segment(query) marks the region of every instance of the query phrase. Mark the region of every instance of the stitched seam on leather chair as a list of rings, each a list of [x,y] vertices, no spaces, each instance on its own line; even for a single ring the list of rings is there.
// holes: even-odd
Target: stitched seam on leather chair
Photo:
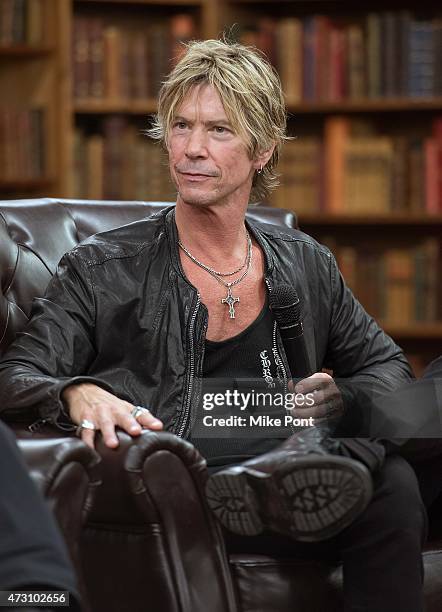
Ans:
[[[13,304],[23,315],[27,319],[29,318],[25,313],[18,303],[14,301],[10,300],[7,300],[8,304]],[[8,312],[9,314],[9,309]]]
[[[32,253],[42,264],[48,272],[52,278],[53,274],[52,272],[49,268],[45,262],[42,258],[39,253],[38,253],[33,249],[27,245],[23,243],[19,242],[16,242],[17,246],[18,246]],[[17,256],[17,260],[18,262],[18,258]]]
[[[256,562],[240,561],[230,561],[229,563],[234,569],[249,568],[258,568],[264,571],[270,571],[274,572],[276,568],[279,570],[282,568],[319,567],[320,569],[324,565],[313,560],[302,560],[292,561],[279,559],[274,562],[254,561]],[[333,569],[336,567],[332,564],[329,565]]]
[[[75,229],[77,244],[81,242],[78,227],[76,221],[70,209],[68,203],[64,204],[58,200],[54,198],[49,198],[50,202],[54,203],[60,206],[60,207],[63,211],[63,213],[67,214],[71,219]]]
[[[11,274],[8,280],[5,288],[3,292],[4,296],[6,297],[6,295],[9,291],[10,290],[14,280],[17,269],[20,256],[20,252],[18,246],[18,245],[14,240],[14,244],[15,244],[17,248],[17,252],[14,265],[11,269]]]
[[[4,329],[2,335],[0,339],[0,345],[4,338],[5,338],[8,327],[8,324],[10,316],[10,301],[8,300],[6,300],[7,304],[7,312],[5,328]]]
[[[127,524],[100,523],[87,521],[85,527],[87,529],[105,532],[117,532],[123,534],[128,534],[134,536],[145,536],[147,535],[162,536],[164,531],[158,523],[146,523],[142,525],[136,524]]]

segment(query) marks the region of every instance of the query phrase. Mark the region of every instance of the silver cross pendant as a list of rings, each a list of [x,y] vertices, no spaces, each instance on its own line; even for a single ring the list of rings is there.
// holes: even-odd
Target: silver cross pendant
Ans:
[[[228,292],[226,297],[221,300],[221,303],[226,304],[229,306],[229,315],[231,319],[235,319],[235,315],[234,304],[240,302],[240,298],[239,297],[235,297],[232,295],[231,288],[232,287],[228,286]]]

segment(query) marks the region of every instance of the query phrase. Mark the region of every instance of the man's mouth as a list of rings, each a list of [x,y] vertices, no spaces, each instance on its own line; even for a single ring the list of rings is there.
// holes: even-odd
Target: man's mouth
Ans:
[[[197,176],[212,177],[217,176],[215,175],[217,174],[212,171],[200,171],[196,169],[188,169],[176,167],[176,171],[180,174],[188,176]]]
[[[195,172],[182,171],[178,170],[179,174],[183,176],[185,178],[190,181],[200,181],[212,178],[215,176],[212,174],[201,173]]]

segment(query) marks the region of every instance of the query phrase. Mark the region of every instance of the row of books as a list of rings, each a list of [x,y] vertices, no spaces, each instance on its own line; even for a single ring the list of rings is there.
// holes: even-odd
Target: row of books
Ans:
[[[325,119],[323,137],[300,137],[285,143],[280,162],[281,184],[272,197],[273,203],[277,206],[294,210],[301,215],[321,212],[363,215],[393,213],[442,214],[442,116],[434,119],[431,133],[425,137],[377,134],[373,122],[334,116]]]
[[[0,108],[0,181],[19,181],[43,178],[45,174],[44,111],[40,109],[26,109]]]
[[[266,53],[280,73],[286,95],[292,103],[307,101],[323,101],[332,102],[348,99],[401,97],[442,96],[442,18],[424,20],[415,18],[409,11],[387,11],[382,13],[370,12],[362,19],[351,23],[323,15],[314,15],[303,18],[291,17],[279,19],[264,17],[258,19],[255,25],[243,27],[238,36],[244,43],[254,45]]]
[[[94,199],[139,200],[175,200],[176,196],[169,175],[167,157],[161,146],[142,134],[142,130],[128,122],[123,116],[109,116],[103,120],[100,133],[87,134],[80,129],[76,129],[74,139],[74,190],[73,197]]]
[[[44,8],[42,0],[1,0],[0,5],[0,46],[7,46],[23,44],[36,45],[40,44],[42,40],[44,13]]]
[[[341,271],[347,284],[368,312],[376,319],[386,325],[405,325],[418,322],[435,322],[440,318],[438,293],[440,268],[440,247],[438,239],[430,237],[415,246],[405,247],[394,247],[383,250],[377,250],[372,245],[346,246],[338,245],[333,237],[326,236],[321,239],[334,253]]]
[[[74,98],[79,99],[145,99],[156,96],[162,80],[182,54],[184,50],[183,42],[195,37],[196,25],[192,15],[179,13],[162,20],[155,20],[144,23],[127,21],[119,24],[108,23],[100,17],[79,15],[74,18],[72,53],[74,84]]]

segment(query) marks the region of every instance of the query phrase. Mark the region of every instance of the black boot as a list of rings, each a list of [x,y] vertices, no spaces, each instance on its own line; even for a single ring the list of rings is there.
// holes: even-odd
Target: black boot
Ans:
[[[372,495],[372,484],[369,468],[373,471],[383,463],[377,454],[375,462],[363,443],[362,456],[358,456],[359,445],[353,445],[351,452],[344,446],[346,442],[328,438],[318,428],[312,427],[293,435],[274,450],[238,465],[221,470],[210,477],[206,485],[206,494],[209,506],[221,523],[232,532],[244,535],[257,535],[265,529],[288,535],[299,541],[319,541],[334,536],[347,526],[365,509]]]

